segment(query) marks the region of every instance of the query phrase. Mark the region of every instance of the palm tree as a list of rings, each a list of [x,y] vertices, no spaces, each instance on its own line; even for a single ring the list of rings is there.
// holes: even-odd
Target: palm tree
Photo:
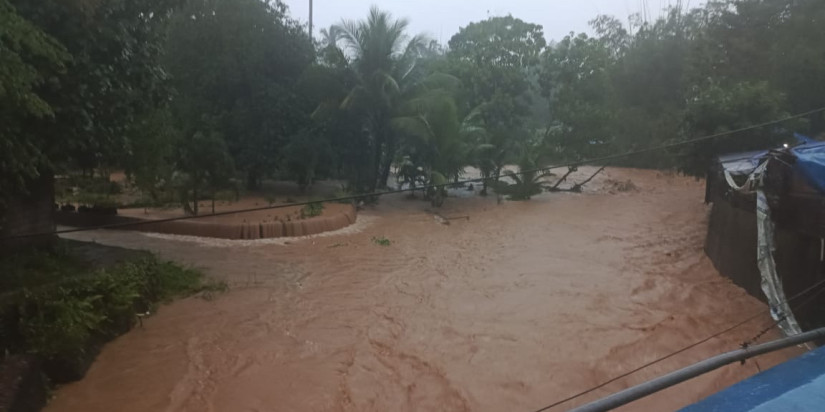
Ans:
[[[342,50],[338,46],[338,42],[342,36],[337,26],[333,25],[326,29],[321,29],[320,32],[321,37],[319,54],[321,62],[326,65],[336,67],[346,65],[347,61],[346,57]]]
[[[350,66],[357,80],[357,84],[343,101],[340,107],[352,110],[363,115],[365,132],[369,134],[371,144],[373,181],[371,191],[380,186],[386,186],[391,164],[395,157],[398,142],[390,124],[395,109],[404,96],[420,79],[420,70],[417,70],[416,61],[427,42],[420,36],[408,37],[405,32],[408,26],[407,19],[393,19],[390,13],[381,11],[376,7],[372,7],[366,20],[357,21],[344,21],[328,33],[337,36],[342,40],[351,59]]]

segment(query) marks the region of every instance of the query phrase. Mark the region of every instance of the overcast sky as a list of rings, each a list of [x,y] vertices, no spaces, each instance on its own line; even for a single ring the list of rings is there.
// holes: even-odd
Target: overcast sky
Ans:
[[[471,22],[482,20],[490,16],[500,16],[510,14],[525,21],[542,25],[548,41],[561,39],[571,31],[580,32],[589,31],[588,22],[599,14],[613,15],[625,21],[630,14],[639,13],[647,3],[648,15],[652,18],[658,17],[668,4],[676,4],[678,0],[379,0],[314,0],[314,23],[316,36],[318,30],[340,22],[342,18],[349,19],[365,18],[372,3],[390,12],[396,17],[407,17],[410,21],[411,34],[424,33],[445,44],[459,29]],[[308,21],[308,0],[281,0],[290,7],[290,15],[304,23]],[[693,6],[698,5],[700,0],[682,0],[683,4]]]

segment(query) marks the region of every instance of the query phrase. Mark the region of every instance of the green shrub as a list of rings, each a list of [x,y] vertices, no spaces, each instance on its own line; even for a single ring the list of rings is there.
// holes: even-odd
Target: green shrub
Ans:
[[[58,287],[47,291],[36,293],[27,292],[19,309],[19,335],[24,341],[26,351],[47,358],[61,357],[74,358],[84,355],[86,346],[90,340],[93,331],[98,330],[107,316],[99,311],[101,295],[89,295],[77,289],[62,287]]]
[[[353,204],[357,199],[352,197],[356,195],[356,192],[351,188],[347,186],[342,186],[342,188],[338,190],[337,189],[330,199],[344,199],[342,200],[334,200],[335,203],[346,204]]]
[[[301,218],[308,218],[318,216],[322,214],[325,205],[321,202],[313,202],[315,203],[310,203],[304,206],[301,211]]]
[[[375,244],[386,247],[391,245],[391,241],[385,237],[373,237],[372,240]]]
[[[203,276],[199,272],[151,257],[147,257],[123,263],[85,275],[76,273],[58,282],[20,290],[16,293],[7,292],[0,296],[0,349],[13,353],[25,352],[62,365],[79,365],[99,344],[125,332],[135,324],[137,314],[147,312],[158,303],[206,290],[211,292],[225,289],[225,284],[204,282]]]

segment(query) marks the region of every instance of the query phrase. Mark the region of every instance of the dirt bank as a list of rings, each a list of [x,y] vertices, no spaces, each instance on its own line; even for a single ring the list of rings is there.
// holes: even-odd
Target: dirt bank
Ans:
[[[115,231],[76,234],[80,238],[129,247],[141,247],[202,268],[231,282],[232,291],[211,301],[190,299],[167,306],[137,329],[107,346],[85,380],[59,389],[48,411],[419,411],[424,410],[531,411],[589,387],[727,327],[764,306],[716,273],[701,251],[706,221],[702,182],[648,171],[609,169],[586,194],[545,194],[529,202],[506,202],[498,206],[495,198],[448,199],[442,216],[470,215],[470,220],[454,220],[450,226],[438,224],[424,203],[397,197],[384,199],[360,232],[301,240],[291,244],[253,243],[224,247]],[[725,368],[632,405],[628,410],[671,410],[697,400],[793,355],[792,351]],[[767,317],[558,409],[562,410],[653,377],[677,367],[738,346],[769,322]],[[392,242],[388,247],[376,245],[371,238],[384,236]]]

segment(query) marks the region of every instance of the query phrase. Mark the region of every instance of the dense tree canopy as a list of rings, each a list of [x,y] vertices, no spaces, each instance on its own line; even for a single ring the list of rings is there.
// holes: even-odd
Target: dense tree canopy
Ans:
[[[744,127],[823,106],[825,93],[824,2],[816,0],[719,0],[691,10],[672,8],[656,21],[595,16],[592,34],[573,34],[547,45],[542,27],[507,15],[465,25],[444,46],[408,31],[408,22],[374,7],[363,20],[345,21],[323,30],[317,41],[309,38],[305,27],[290,18],[289,10],[278,0],[42,0],[0,0],[0,188],[4,197],[25,193],[29,181],[41,174],[122,168],[152,201],[180,200],[195,214],[197,199],[240,186],[256,189],[265,178],[293,179],[305,188],[322,178],[344,179],[346,191],[369,192],[386,186],[394,166],[399,184],[417,185],[458,179],[468,165],[477,167],[483,176],[497,182],[507,164],[540,167],[554,160],[587,159]],[[763,148],[786,141],[793,131],[819,136],[825,131],[825,117],[821,114],[682,149],[625,159],[620,164],[670,168],[701,175],[711,156],[720,152]],[[540,185],[539,175],[523,178],[514,197],[528,198]]]
[[[812,28],[825,9],[821,2],[810,1],[749,0],[743,1],[712,2],[702,8],[692,10],[672,9],[664,17],[652,22],[637,21],[628,28],[611,17],[601,16],[592,22],[598,37],[571,35],[544,52],[541,80],[542,89],[551,102],[549,114],[554,146],[574,158],[641,148],[734,129],[781,118],[791,113],[803,112],[822,105],[822,54],[813,52],[811,48],[823,34]],[[703,174],[710,156],[717,153],[768,147],[789,140],[792,131],[816,134],[824,132],[823,115],[810,116],[804,123],[785,123],[776,128],[757,130],[664,155],[660,153],[628,159],[625,164],[653,167],[674,167],[693,174]]]
[[[188,136],[198,132],[209,134],[216,132],[222,134],[238,169],[246,174],[248,187],[256,188],[262,178],[278,166],[282,150],[292,136],[307,124],[307,113],[300,110],[299,97],[295,84],[303,72],[314,59],[313,47],[303,28],[287,17],[285,6],[278,2],[270,3],[259,0],[192,0],[174,14],[170,22],[164,61],[176,92],[172,102],[172,109],[181,122],[181,132]],[[216,130],[201,130],[206,123],[212,124]]]

